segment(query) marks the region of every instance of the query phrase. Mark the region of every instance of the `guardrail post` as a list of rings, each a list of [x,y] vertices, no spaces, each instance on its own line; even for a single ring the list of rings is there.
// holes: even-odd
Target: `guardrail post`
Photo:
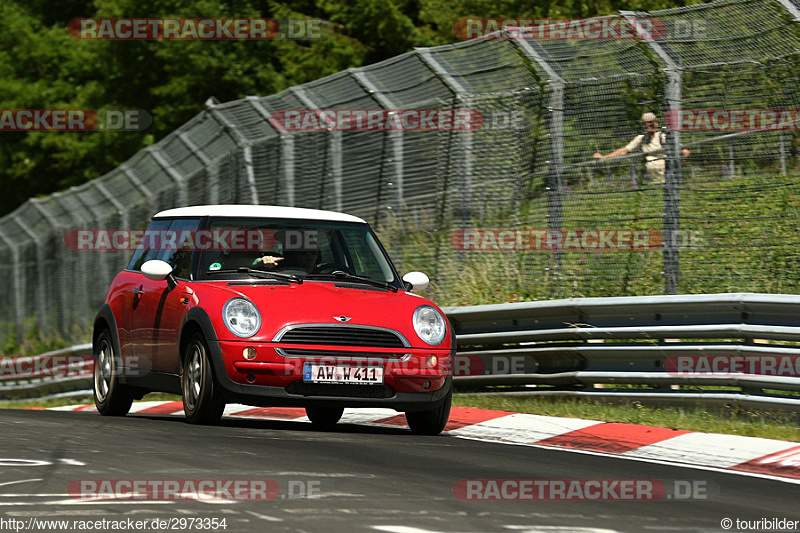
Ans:
[[[679,270],[679,250],[680,236],[679,231],[680,211],[679,207],[680,195],[680,186],[682,179],[682,154],[679,128],[668,132],[664,154],[666,166],[664,189],[663,238],[663,255],[664,289],[665,294],[678,294]],[[641,13],[620,10],[620,14],[641,34],[642,40],[666,63],[666,78],[665,97],[668,109],[676,114],[682,109],[682,69],[676,53],[665,43],[653,40],[652,36],[646,35],[646,29],[636,20],[644,17]]]

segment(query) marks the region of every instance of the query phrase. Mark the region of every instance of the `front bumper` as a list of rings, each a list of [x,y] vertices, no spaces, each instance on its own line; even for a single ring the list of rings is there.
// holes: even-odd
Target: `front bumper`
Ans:
[[[216,376],[226,400],[250,405],[300,407],[323,405],[331,407],[385,407],[403,411],[431,410],[452,391],[452,350],[411,348],[379,349],[359,352],[350,347],[290,346],[294,352],[305,350],[307,355],[288,356],[278,343],[249,343],[245,341],[209,341],[209,349]],[[307,383],[303,381],[303,366],[305,362],[363,366],[378,365],[384,369],[384,384],[325,384]],[[257,356],[250,361],[244,357],[243,350],[248,347],[255,348]],[[438,363],[432,368],[426,364],[430,354],[436,355]]]

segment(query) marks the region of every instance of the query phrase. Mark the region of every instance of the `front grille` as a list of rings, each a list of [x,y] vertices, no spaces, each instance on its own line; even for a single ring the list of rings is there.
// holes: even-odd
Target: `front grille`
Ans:
[[[300,381],[296,381],[289,384],[285,389],[287,393],[296,395],[309,396],[343,397],[354,398],[391,398],[394,394],[391,389],[384,385],[331,384],[307,383]]]
[[[297,348],[278,348],[277,351],[280,355],[303,357],[338,358],[362,358],[366,357],[387,358],[402,358],[407,354],[399,353],[369,352],[368,351],[360,352],[345,352],[329,350],[301,349]]]
[[[284,331],[282,335],[276,336],[275,341],[287,344],[311,344],[343,346],[402,348],[409,345],[398,333],[390,330],[369,327],[347,326],[332,326],[304,326],[292,328]]]

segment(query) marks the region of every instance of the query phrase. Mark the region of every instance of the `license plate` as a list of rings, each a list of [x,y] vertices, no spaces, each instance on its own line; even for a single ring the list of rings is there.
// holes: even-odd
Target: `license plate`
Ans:
[[[354,384],[379,384],[383,383],[383,368],[375,366],[347,366],[304,363],[304,382],[327,383]]]

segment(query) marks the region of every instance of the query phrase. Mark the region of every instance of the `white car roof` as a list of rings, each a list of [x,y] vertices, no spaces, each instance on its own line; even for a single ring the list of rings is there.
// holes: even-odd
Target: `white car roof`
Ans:
[[[175,208],[159,212],[152,218],[195,217],[209,216],[220,217],[268,218],[289,219],[334,221],[339,222],[347,222],[366,223],[363,219],[347,214],[331,211],[280,206],[229,204],[231,205],[203,205]]]

